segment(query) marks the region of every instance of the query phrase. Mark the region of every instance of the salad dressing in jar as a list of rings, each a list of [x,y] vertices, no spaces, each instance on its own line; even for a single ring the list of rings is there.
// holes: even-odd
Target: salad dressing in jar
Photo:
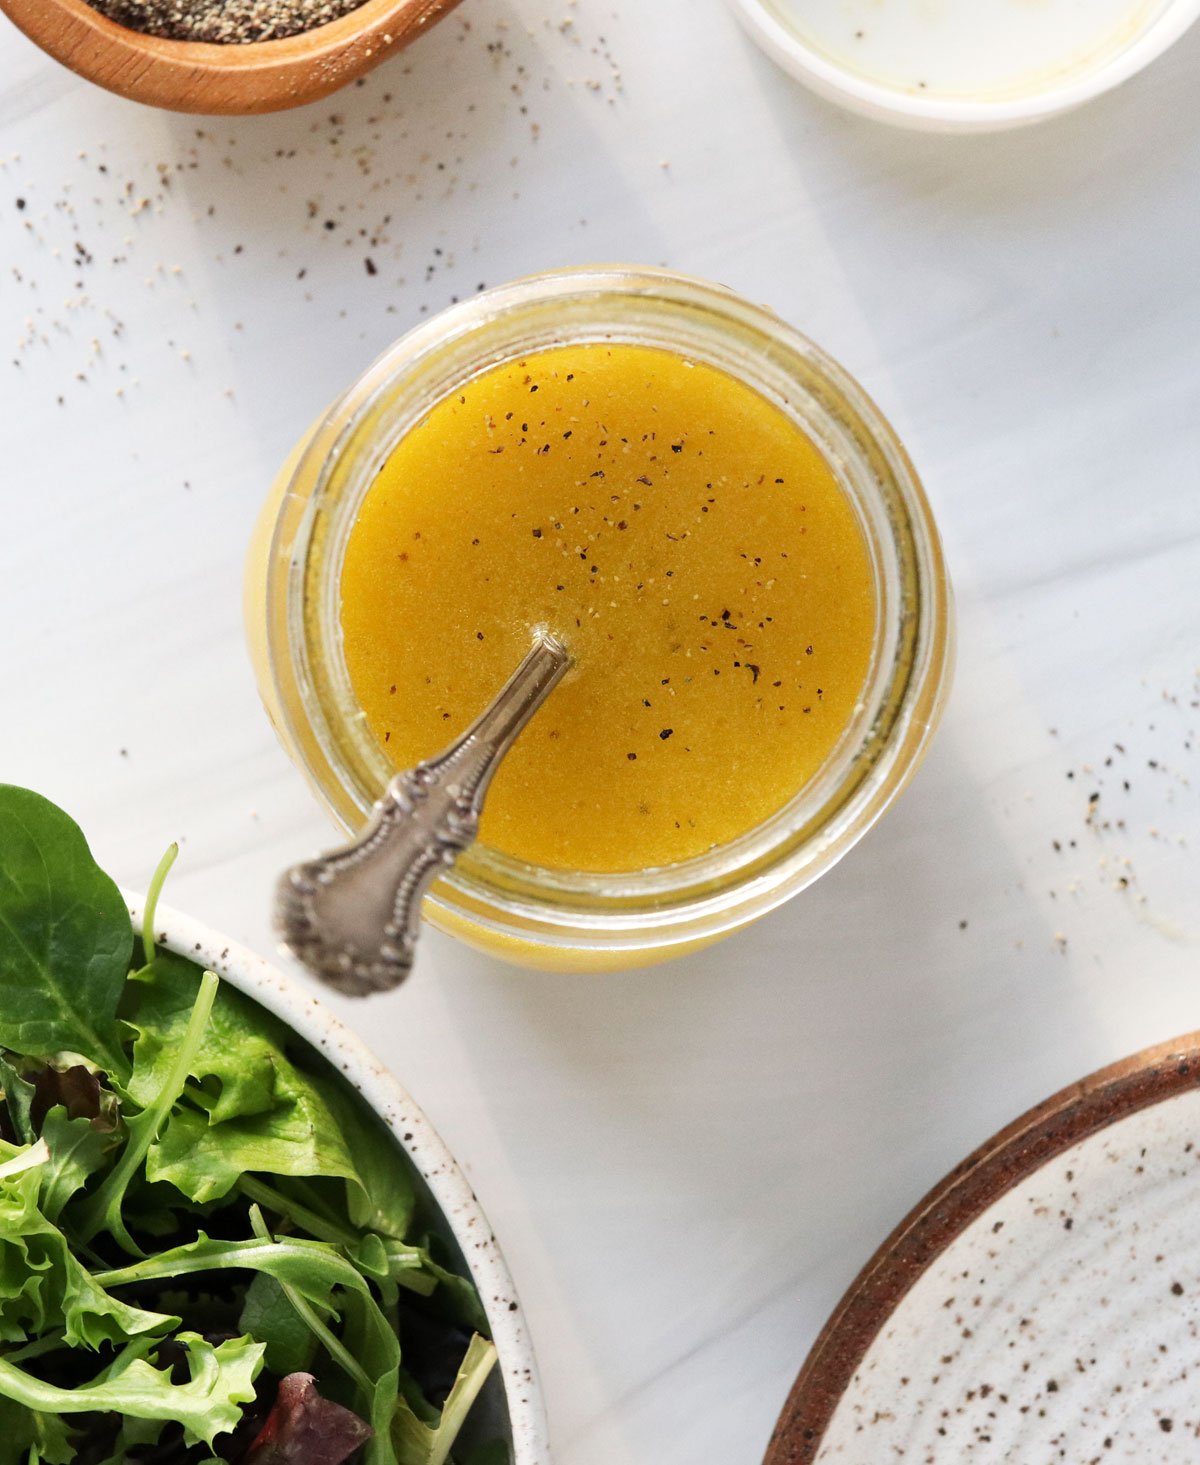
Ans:
[[[653,347],[598,343],[552,348],[492,368],[445,398],[396,445],[363,500],[348,538],[341,576],[341,633],[350,682],[371,730],[397,769],[408,768],[459,736],[527,649],[535,627],[543,625],[570,647],[575,668],[506,756],[487,795],[480,838],[510,857],[560,870],[637,871],[702,855],[775,814],[821,767],[852,717],[867,678],[875,635],[875,592],[867,546],[852,506],[812,441],[778,408],[729,374]]]
[[[837,365],[774,316],[717,287],[656,270],[569,270],[489,291],[412,331],[358,381],[296,451],[264,512],[247,567],[247,622],[262,695],[282,740],[341,825],[356,829],[394,771],[440,752],[494,696],[541,626],[565,638],[576,665],[519,737],[490,790],[479,839],[435,885],[425,903],[426,918],[482,948],[525,964],[575,970],[626,967],[682,953],[748,923],[815,879],[854,843],[910,779],[940,714],[950,669],[950,601],[937,536],[911,465],[875,407]]]

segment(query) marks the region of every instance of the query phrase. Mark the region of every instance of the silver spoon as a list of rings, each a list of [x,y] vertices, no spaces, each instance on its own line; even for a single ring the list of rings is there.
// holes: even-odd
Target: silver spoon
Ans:
[[[435,757],[393,777],[359,835],[348,844],[285,871],[277,887],[275,921],[285,946],[311,973],[343,993],[360,996],[396,987],[411,971],[420,923],[420,902],[435,877],[475,840],[486,791],[501,759],[567,670],[571,660],[563,642],[548,632],[539,632],[531,649],[501,691],[458,740]]]

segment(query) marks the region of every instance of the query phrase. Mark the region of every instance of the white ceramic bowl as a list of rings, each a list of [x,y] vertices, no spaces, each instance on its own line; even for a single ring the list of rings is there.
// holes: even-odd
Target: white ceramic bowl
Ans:
[[[1002,100],[973,100],[910,92],[883,84],[843,66],[811,46],[774,14],[766,0],[729,0],[751,36],[782,67],[820,95],[859,114],[902,127],[936,132],[982,132],[1008,129],[1047,119],[1072,109],[1120,85],[1162,54],[1200,17],[1200,0],[1167,0],[1160,12],[1145,24],[1125,47],[1091,67],[1050,86]]]
[[[156,940],[160,945],[211,970],[276,1015],[329,1060],[389,1128],[423,1180],[445,1223],[441,1233],[460,1250],[479,1294],[497,1348],[498,1366],[477,1407],[490,1408],[490,1424],[508,1427],[514,1465],[551,1465],[544,1409],[533,1350],[511,1278],[491,1227],[462,1172],[420,1108],[380,1061],[316,997],[245,948],[228,941],[201,924],[161,904],[156,911]],[[136,929],[141,929],[142,900],[127,890],[124,894]]]

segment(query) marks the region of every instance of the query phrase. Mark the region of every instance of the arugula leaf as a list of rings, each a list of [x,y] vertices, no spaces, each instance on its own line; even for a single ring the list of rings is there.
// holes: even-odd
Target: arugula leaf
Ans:
[[[189,1377],[187,1383],[173,1384],[170,1368],[156,1369],[143,1357],[135,1355],[125,1367],[107,1369],[105,1378],[68,1389],[37,1379],[0,1356],[0,1394],[42,1414],[72,1414],[112,1410],[140,1419],[178,1421],[183,1427],[187,1443],[212,1445],[217,1435],[233,1430],[242,1418],[241,1406],[255,1399],[254,1380],[262,1364],[263,1345],[246,1338],[229,1339],[214,1347],[195,1333],[178,1333],[175,1340],[185,1348]]]
[[[41,1056],[58,1052],[75,1052],[121,1077],[129,1070],[116,1015],[132,952],[133,932],[118,886],[96,866],[82,832],[69,817],[40,795],[9,785],[0,785],[0,1046],[22,1055]]]
[[[280,1282],[281,1292],[299,1319],[309,1329],[317,1343],[325,1350],[334,1362],[365,1396],[370,1397],[374,1384],[354,1355],[348,1350],[333,1330],[324,1322],[317,1309],[293,1286]],[[252,1206],[250,1212],[251,1223],[256,1236],[265,1241],[272,1240],[259,1206]],[[323,1310],[331,1313],[335,1311],[331,1297]]]
[[[322,1307],[328,1307],[331,1289],[337,1286],[370,1297],[369,1285],[356,1268],[328,1243],[293,1237],[257,1238],[229,1241],[201,1236],[195,1241],[156,1254],[119,1268],[94,1273],[96,1284],[109,1289],[211,1271],[235,1269],[264,1273],[293,1287]]]
[[[395,1332],[378,1307],[362,1274],[330,1244],[298,1238],[265,1236],[230,1242],[205,1237],[119,1269],[98,1273],[95,1280],[103,1287],[112,1288],[216,1270],[243,1269],[266,1274],[292,1293],[306,1305],[296,1310],[326,1348],[331,1334],[315,1313],[331,1310],[335,1288],[344,1289],[338,1305],[344,1316],[343,1339],[334,1339],[333,1353],[363,1394],[364,1409],[377,1433],[368,1451],[368,1461],[392,1465],[388,1434],[396,1398],[400,1348]]]
[[[378,1283],[391,1279],[391,1264],[389,1255],[382,1238],[373,1232],[356,1238],[345,1246],[345,1253],[362,1273]]]
[[[425,1292],[431,1290],[433,1301],[441,1315],[486,1337],[490,1336],[490,1325],[475,1287],[457,1272],[441,1264],[432,1253],[439,1239],[427,1235],[419,1245],[389,1241],[386,1246],[392,1279],[411,1290]],[[435,1289],[427,1289],[413,1282],[422,1273],[435,1282]],[[420,1274],[412,1271],[419,1266]]]

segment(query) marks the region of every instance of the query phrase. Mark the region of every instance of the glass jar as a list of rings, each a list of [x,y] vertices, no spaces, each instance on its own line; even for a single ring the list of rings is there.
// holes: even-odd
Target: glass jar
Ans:
[[[339,612],[342,559],[359,506],[394,444],[447,394],[492,367],[538,350],[565,344],[612,341],[658,347],[720,369],[752,387],[786,413],[822,450],[857,513],[869,550],[877,594],[876,636],[868,677],[853,717],[821,769],[777,813],[731,842],[679,863],[638,872],[599,874],[533,866],[478,844],[434,885],[424,904],[430,922],[487,951],[525,965],[562,969],[610,969],[649,963],[696,948],[744,926],[809,885],[852,847],[906,786],[929,743],[947,696],[952,654],[952,601],[937,532],[915,471],[894,433],[862,389],[829,357],[776,316],[717,286],[663,271],[630,267],[577,269],[542,275],[485,292],[414,329],[377,360],[313,428],[285,466],[262,515],[248,558],[247,625],[260,691],[281,740],[340,826],[356,829],[394,771],[356,703],[343,655]]]

